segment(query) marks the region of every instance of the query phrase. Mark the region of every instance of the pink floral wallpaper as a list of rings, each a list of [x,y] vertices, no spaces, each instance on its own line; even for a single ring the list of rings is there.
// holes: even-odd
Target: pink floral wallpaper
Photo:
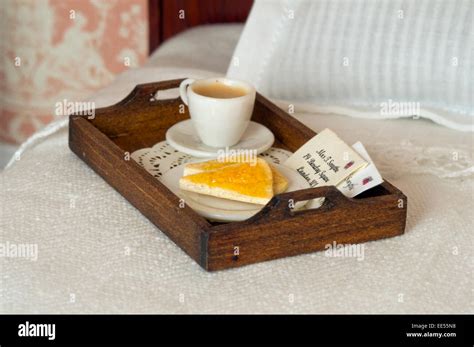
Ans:
[[[144,63],[148,53],[147,0],[0,0],[0,49],[2,61],[0,67],[0,141],[14,143],[19,143],[55,118],[55,104],[65,99],[75,102],[84,98],[99,88],[110,83],[116,74]]]

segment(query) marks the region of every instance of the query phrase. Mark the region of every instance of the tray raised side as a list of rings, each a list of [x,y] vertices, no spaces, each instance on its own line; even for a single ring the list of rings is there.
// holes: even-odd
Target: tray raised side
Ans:
[[[79,115],[70,115],[69,144],[72,151],[102,177],[142,213],[206,270],[211,271],[241,266],[258,262],[322,250],[329,244],[359,243],[404,234],[407,210],[407,198],[402,192],[388,182],[373,188],[354,199],[347,198],[332,186],[309,189],[277,195],[255,216],[246,221],[223,224],[211,223],[186,206],[182,207],[178,197],[130,158],[130,154],[137,149],[148,147],[165,139],[166,130],[174,124],[190,117],[188,111],[179,98],[166,100],[154,99],[155,92],[178,87],[182,79],[139,85],[123,100],[115,105],[96,110],[94,119]],[[276,140],[274,146],[294,151],[316,134],[258,93],[252,119],[263,124],[274,133]],[[324,205],[319,209],[294,212],[289,207],[291,202],[311,199],[317,197],[326,197]]]

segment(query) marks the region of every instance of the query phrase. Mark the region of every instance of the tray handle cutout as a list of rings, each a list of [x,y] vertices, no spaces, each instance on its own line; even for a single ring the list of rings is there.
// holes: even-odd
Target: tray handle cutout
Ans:
[[[124,106],[132,103],[136,107],[147,107],[151,105],[160,105],[169,102],[173,102],[179,98],[179,86],[183,78],[180,79],[142,84],[137,85],[126,98],[115,105],[111,106],[111,108],[119,106]]]
[[[180,97],[179,87],[174,87],[176,88],[160,89],[156,90],[156,92],[155,92],[150,100],[150,102],[160,101],[167,100],[174,100]]]
[[[343,208],[353,202],[341,193],[335,186],[323,186],[325,187],[310,188],[281,194],[276,197],[277,203],[272,207],[285,216],[295,216],[305,214],[326,212],[331,209],[338,208]],[[324,201],[320,207],[316,208],[311,208],[295,209],[294,207],[297,202],[310,200],[324,197]]]

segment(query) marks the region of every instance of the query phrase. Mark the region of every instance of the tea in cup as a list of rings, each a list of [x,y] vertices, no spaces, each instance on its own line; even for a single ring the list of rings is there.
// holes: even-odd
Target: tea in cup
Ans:
[[[182,100],[189,108],[190,116],[199,137],[203,143],[209,146],[222,148],[232,146],[238,143],[248,126],[253,111],[256,94],[255,88],[246,82],[225,78],[210,78],[201,80],[187,79],[181,82],[180,87],[180,95]]]

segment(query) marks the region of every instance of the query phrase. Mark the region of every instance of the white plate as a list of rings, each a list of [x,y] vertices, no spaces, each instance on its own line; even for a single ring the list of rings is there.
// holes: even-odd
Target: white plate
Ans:
[[[248,219],[260,211],[264,206],[225,199],[184,191],[179,188],[179,180],[183,174],[185,163],[165,173],[161,178],[161,182],[175,194],[184,200],[186,204],[202,216],[211,220],[226,222],[241,221]],[[287,179],[289,183],[287,192],[304,189],[309,187],[308,183],[295,171],[287,167],[277,164],[273,164]],[[306,202],[297,202],[294,209],[300,209],[304,206]]]
[[[195,157],[206,158],[213,158],[217,157],[219,148],[210,147],[202,143],[197,134],[191,120],[189,119],[176,124],[169,129],[166,134],[166,140],[171,146],[177,150]],[[258,154],[263,152],[270,148],[274,142],[274,135],[267,127],[255,122],[250,122],[248,127],[239,143],[229,148],[232,149],[239,149],[256,150]]]

